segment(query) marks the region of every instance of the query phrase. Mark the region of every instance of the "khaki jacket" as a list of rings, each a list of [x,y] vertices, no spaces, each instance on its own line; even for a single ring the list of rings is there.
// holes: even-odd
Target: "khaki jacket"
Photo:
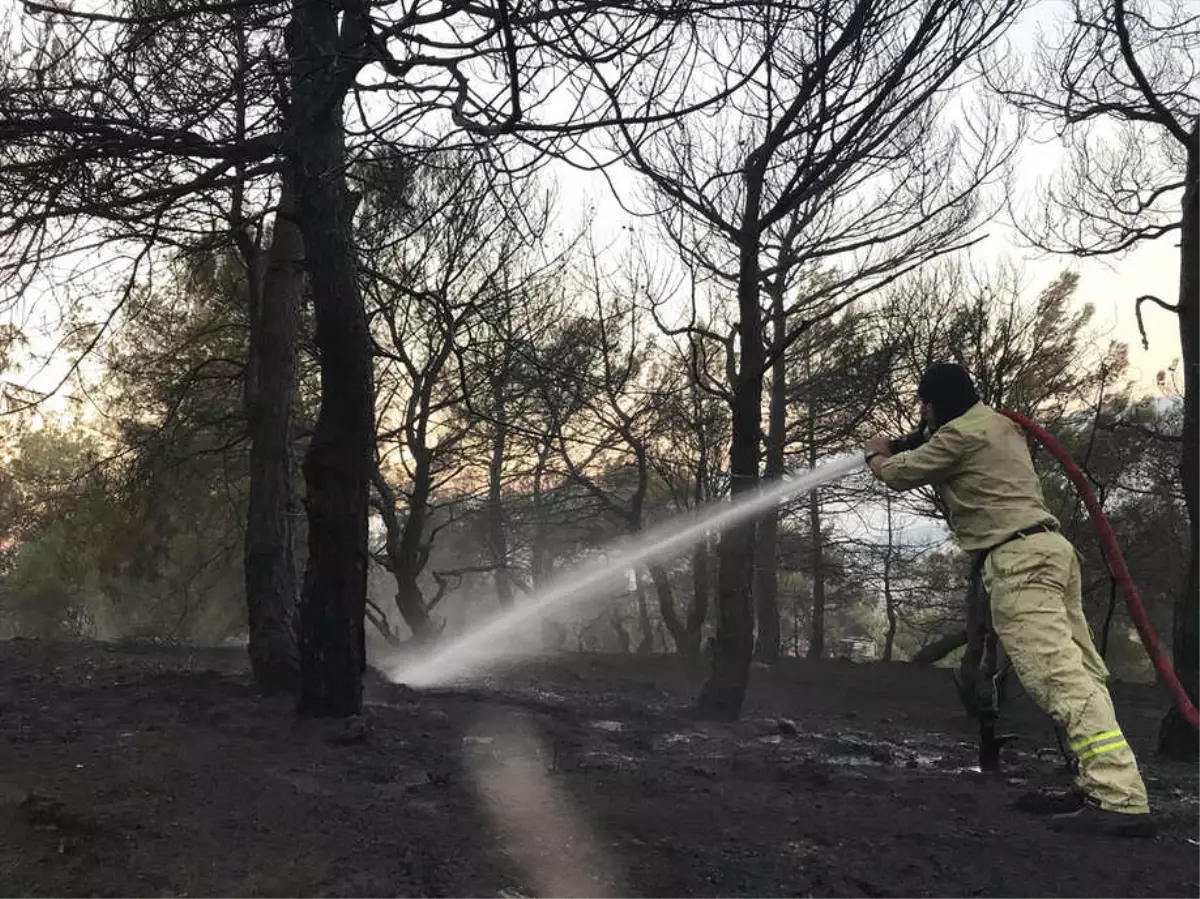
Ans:
[[[982,403],[977,403],[966,412],[939,428],[928,442],[917,449],[890,457],[880,468],[881,479],[891,488],[903,491],[932,484],[948,511],[948,524],[964,550],[973,552],[994,547],[1022,529],[1043,523],[1057,528],[1059,522],[1049,511],[1021,428],[1013,422]]]

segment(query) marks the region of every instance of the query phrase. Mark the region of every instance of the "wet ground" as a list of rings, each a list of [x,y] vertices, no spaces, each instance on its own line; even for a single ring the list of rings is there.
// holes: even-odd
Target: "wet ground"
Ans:
[[[1152,741],[1166,698],[1154,688],[1119,685],[1113,688],[1123,726],[1138,752],[1164,829],[1153,841],[1129,841],[1061,835],[1011,807],[1016,795],[1032,786],[1066,782],[1050,726],[1024,699],[1009,708],[1005,727],[1019,736],[999,777],[975,774],[974,726],[963,718],[946,674],[899,665],[792,662],[774,671],[755,669],[744,719],[732,725],[698,721],[688,711],[705,671],[669,658],[578,656],[523,667],[489,683],[418,693],[372,678],[367,713],[344,723],[299,719],[286,700],[263,697],[248,683],[241,651],[61,646],[19,641],[0,646],[0,895],[380,895],[523,896],[547,895],[1032,896],[1197,896],[1197,775],[1194,767],[1155,759]]]

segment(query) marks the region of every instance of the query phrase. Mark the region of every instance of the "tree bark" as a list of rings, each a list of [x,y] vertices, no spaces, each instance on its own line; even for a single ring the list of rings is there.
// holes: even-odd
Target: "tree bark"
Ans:
[[[888,624],[885,640],[885,646],[883,656],[883,661],[891,661],[894,653],[894,646],[898,623],[895,600],[891,587],[891,573],[894,539],[891,499],[890,494],[886,494],[885,498],[887,521],[887,543],[885,553],[883,575],[883,585],[885,601],[885,611]]]
[[[1109,596],[1104,618],[1102,623],[1100,640],[1098,648],[1101,657],[1107,659],[1112,623],[1114,619],[1117,605],[1117,581],[1110,571],[1109,578]],[[1101,556],[1104,556],[1103,548],[1101,548]]]
[[[755,574],[755,601],[757,616],[757,630],[755,650],[755,657],[763,663],[772,664],[778,661],[780,652],[780,624],[777,600],[777,568],[778,510],[772,510],[758,523]]]
[[[695,552],[692,556],[693,591],[691,608],[686,619],[680,619],[667,571],[662,565],[649,565],[650,579],[654,584],[654,592],[659,604],[659,614],[679,654],[694,659],[700,652],[700,635],[708,609],[707,580],[707,558],[703,561],[704,569],[703,579],[706,583],[701,592],[696,592],[695,570],[696,558]]]
[[[636,652],[639,656],[652,654],[653,649],[653,641],[654,637],[652,624],[649,612],[649,607],[643,578],[639,572],[635,577],[636,587],[636,598],[639,618],[640,636]]]
[[[287,36],[291,70],[291,102],[288,146],[316,321],[315,343],[320,357],[321,405],[304,465],[309,549],[301,607],[299,712],[319,716],[350,716],[362,709],[362,680],[366,664],[364,625],[368,558],[368,490],[374,457],[373,360],[364,307],[358,284],[351,228],[354,203],[343,179],[347,161],[342,107],[350,77],[343,69],[343,43],[357,46],[362,37],[338,37],[338,7],[329,0],[295,0]]]
[[[614,605],[609,618],[610,624],[617,638],[620,651],[624,654],[630,654],[631,650],[631,637],[629,632],[625,627],[621,619],[618,609]]]
[[[678,648],[688,642],[688,636],[686,626],[678,617],[675,606],[673,592],[667,571],[661,564],[652,564],[647,566],[653,584],[661,617]]]
[[[433,636],[433,626],[418,580],[427,560],[427,550],[422,543],[428,512],[428,501],[432,486],[431,455],[427,449],[412,450],[416,463],[413,480],[413,489],[406,518],[401,525],[396,509],[396,496],[379,471],[372,476],[381,501],[380,510],[385,527],[385,551],[390,571],[396,583],[396,603],[402,617],[418,642],[423,642]]]
[[[495,420],[495,427],[492,438],[492,450],[489,467],[488,510],[487,521],[489,550],[494,567],[494,578],[498,603],[501,608],[512,607],[514,595],[512,581],[508,566],[509,559],[502,493],[504,463],[507,439],[507,427],[505,416],[503,389],[499,382],[493,382],[493,401]]]
[[[779,511],[774,507],[759,522],[757,539],[756,604],[758,620],[756,655],[760,661],[770,664],[777,662],[780,654],[780,619],[778,605],[778,570],[777,559]],[[783,477],[786,434],[786,362],[783,353],[777,353],[772,365],[764,474],[766,482],[778,481]],[[786,338],[783,288],[778,282],[771,291],[772,313],[772,341],[777,346],[782,346]]]
[[[799,625],[800,617],[800,610],[798,597],[793,593],[792,610],[792,632],[791,637],[792,655],[798,658],[800,655],[800,629]]]
[[[811,490],[808,497],[812,568],[812,594],[813,604],[809,644],[807,658],[818,659],[824,655],[826,598],[823,559],[823,535],[821,529],[819,490]],[[808,456],[810,468],[815,468],[817,463],[817,429],[816,425],[817,411],[815,404],[810,401],[808,420]],[[810,341],[805,357],[806,377],[812,383],[813,346]]]
[[[718,558],[717,610],[718,614],[711,675],[700,694],[698,705],[701,715],[722,720],[734,720],[739,716],[747,687],[754,646],[754,618],[753,585],[756,527],[753,518],[730,527],[721,537]],[[746,212],[742,221],[754,224],[743,228],[740,243],[738,290],[740,366],[733,383],[730,464],[732,502],[736,502],[753,493],[757,487],[760,456],[762,387],[765,357],[759,296],[758,226],[761,180],[752,173],[747,178]]]
[[[701,640],[704,624],[707,619],[711,589],[710,564],[710,540],[707,531],[692,551],[692,604],[686,620],[685,641],[676,640],[676,648],[680,655],[689,658],[699,658],[701,651]],[[707,442],[701,434],[700,452],[695,471],[692,488],[693,506],[699,509],[707,499],[706,482],[709,461]],[[699,395],[698,385],[694,377],[690,386],[694,402]]]
[[[548,545],[548,510],[543,482],[547,470],[548,460],[551,449],[547,441],[538,448],[532,487],[532,507],[533,531],[530,541],[530,584],[535,591],[545,584],[552,574],[553,564]]]
[[[689,658],[698,658],[701,651],[701,639],[704,623],[707,618],[709,598],[711,588],[710,577],[708,537],[706,535],[692,552],[692,604],[687,619],[684,641],[675,640],[678,653]]]
[[[545,499],[543,483],[551,450],[548,438],[540,444],[537,450],[533,479],[531,500],[533,525],[529,548],[530,558],[530,582],[532,590],[536,592],[548,582],[553,572],[554,561],[549,548],[548,533],[549,526],[547,522],[548,506]],[[559,650],[564,646],[567,638],[567,631],[564,625],[548,612],[541,618],[542,643],[546,650]]]
[[[1188,149],[1181,233],[1181,257],[1180,290],[1177,308],[1184,378],[1184,405],[1180,473],[1189,523],[1189,559],[1184,589],[1175,602],[1173,634],[1173,664],[1176,675],[1193,702],[1197,702],[1200,676],[1200,561],[1197,554],[1200,549],[1200,404],[1200,256],[1200,119],[1193,122]],[[1194,761],[1198,753],[1198,733],[1174,707],[1168,713],[1160,729],[1159,750],[1170,756]]]
[[[256,256],[250,264],[249,354],[245,385],[245,404],[250,445],[247,523],[244,539],[244,573],[251,668],[257,685],[272,690],[295,691],[299,685],[298,624],[298,590],[294,540],[295,488],[293,470],[293,411],[297,373],[297,354],[304,261],[303,239],[296,222],[290,174],[284,174],[265,270],[260,280]]]
[[[826,597],[823,564],[823,539],[818,490],[813,490],[808,494],[812,568],[812,590],[813,604],[810,641],[807,653],[807,658],[818,659],[824,655]]]
[[[985,590],[981,564],[972,564],[969,574],[965,602],[965,650],[959,667],[964,671],[977,671],[983,662],[990,636],[990,600]]]

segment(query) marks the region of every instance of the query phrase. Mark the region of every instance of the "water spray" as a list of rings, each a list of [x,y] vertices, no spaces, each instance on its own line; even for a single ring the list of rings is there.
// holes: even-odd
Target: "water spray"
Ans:
[[[780,503],[845,477],[862,468],[866,458],[862,452],[852,452],[836,457],[812,469],[771,482],[733,500],[714,503],[640,533],[629,536],[615,544],[607,555],[559,576],[524,603],[492,617],[487,622],[433,650],[429,655],[397,665],[389,674],[391,680],[414,687],[426,687],[446,683],[494,666],[502,659],[514,660],[533,651],[532,647],[520,645],[522,636],[530,643],[528,624],[547,609],[564,610],[592,599],[626,580],[630,569],[668,557],[694,544],[710,531],[719,531],[761,514]]]
[[[719,531],[761,514],[780,503],[843,478],[860,469],[869,456],[854,452],[838,456],[813,469],[761,486],[750,494],[695,510],[682,521],[677,518],[617,543],[608,555],[558,577],[527,602],[492,617],[488,622],[416,659],[395,666],[389,675],[393,681],[415,687],[434,687],[495,666],[503,658],[514,660],[531,652],[529,647],[513,647],[513,634],[524,633],[528,641],[528,622],[551,608],[563,610],[595,598],[628,577],[628,570],[673,555],[694,543],[711,531]],[[1105,557],[1122,590],[1128,609],[1156,670],[1171,691],[1185,720],[1196,728],[1200,722],[1197,709],[1178,680],[1149,621],[1111,527],[1077,464],[1055,438],[1023,414],[997,409],[1032,435],[1062,466],[1084,502],[1105,550]],[[889,441],[889,451],[892,455],[917,448],[929,439],[930,430],[923,421],[916,431]],[[996,753],[1000,746],[981,732],[981,752]],[[982,724],[991,733],[995,716],[990,713]]]

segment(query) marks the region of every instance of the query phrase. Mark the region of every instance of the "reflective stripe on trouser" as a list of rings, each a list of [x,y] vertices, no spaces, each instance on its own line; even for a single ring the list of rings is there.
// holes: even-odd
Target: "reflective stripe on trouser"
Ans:
[[[1071,748],[1081,763],[1096,756],[1128,746],[1120,730],[1110,730],[1071,742]]]
[[[1133,753],[1121,732],[1106,684],[1108,670],[1096,649],[1082,607],[1079,561],[1070,542],[1055,532],[1020,538],[996,548],[988,556],[984,570],[985,585],[990,595],[993,626],[1029,695],[1064,729],[1079,763],[1078,786],[1107,810],[1142,814],[1149,810],[1145,787]]]

